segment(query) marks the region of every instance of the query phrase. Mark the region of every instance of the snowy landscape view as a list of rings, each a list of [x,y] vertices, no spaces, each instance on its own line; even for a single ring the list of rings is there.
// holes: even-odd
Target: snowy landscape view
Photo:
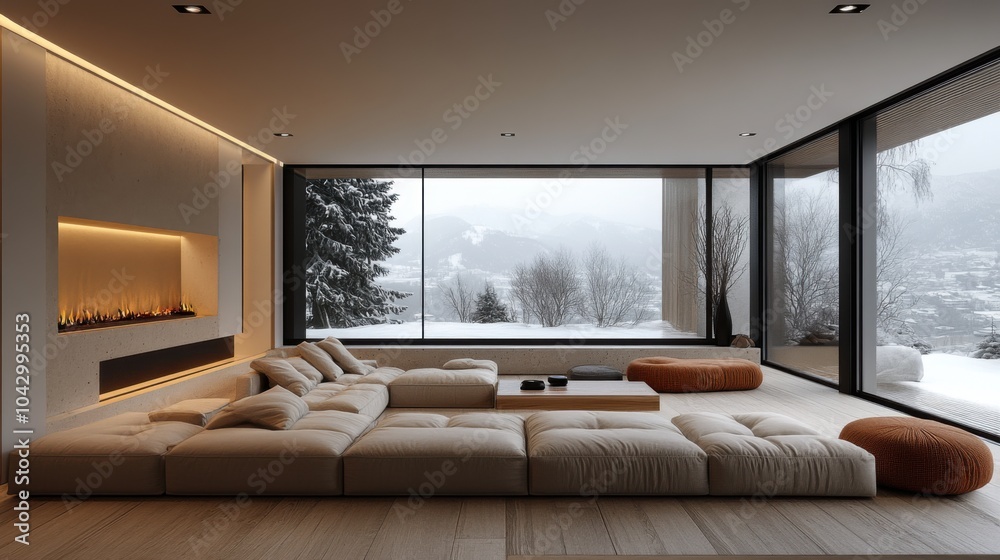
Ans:
[[[313,315],[306,336],[408,340],[427,338],[563,339],[608,338],[683,338],[697,335],[680,331],[661,319],[662,182],[658,179],[579,179],[560,183],[538,179],[439,179],[427,182],[422,202],[419,180],[375,180],[364,189],[383,184],[384,196],[396,196],[389,207],[391,226],[401,232],[391,244],[396,251],[377,264],[385,273],[371,279],[386,292],[398,295],[388,307],[362,312],[357,322],[321,324]],[[609,200],[608,191],[618,195]]]

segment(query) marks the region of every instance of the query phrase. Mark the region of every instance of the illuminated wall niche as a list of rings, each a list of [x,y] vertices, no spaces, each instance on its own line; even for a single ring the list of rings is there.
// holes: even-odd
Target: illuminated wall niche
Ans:
[[[218,238],[214,236],[65,217],[59,217],[58,240],[59,332],[63,333],[161,320],[217,315],[218,310]]]

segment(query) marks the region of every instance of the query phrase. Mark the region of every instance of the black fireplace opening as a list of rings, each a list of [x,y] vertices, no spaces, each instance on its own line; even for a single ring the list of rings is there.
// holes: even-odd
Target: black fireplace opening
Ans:
[[[200,342],[101,361],[99,377],[100,393],[104,394],[210,364],[234,358],[234,336],[229,336]]]

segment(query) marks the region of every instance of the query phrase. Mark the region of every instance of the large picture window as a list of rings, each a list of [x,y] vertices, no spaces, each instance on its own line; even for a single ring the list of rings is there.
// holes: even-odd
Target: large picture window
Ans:
[[[835,132],[769,162],[767,166],[767,185],[770,212],[768,217],[767,308],[765,323],[767,330],[765,358],[769,361],[834,382],[839,381],[839,272],[838,257],[839,222],[838,136]]]
[[[704,168],[593,168],[584,170],[553,168],[427,168],[407,178],[391,168],[302,168],[290,169],[286,184],[286,271],[298,267],[304,277],[299,290],[291,290],[286,315],[286,339],[334,337],[358,341],[504,341],[509,340],[566,343],[596,341],[709,341],[712,333],[707,328],[718,294],[708,303],[705,296],[719,288],[706,283],[706,242],[709,175]],[[745,332],[749,322],[747,296],[749,184],[746,174],[727,169],[714,190],[713,219],[727,218],[728,296],[736,332]]]
[[[862,287],[875,292],[877,305],[867,311],[874,315],[875,370],[864,377],[864,391],[989,432],[1000,433],[1000,243],[1000,164],[997,138],[1000,128],[1000,63],[991,64],[873,116],[877,139],[875,149],[877,203],[873,211],[875,284]]]

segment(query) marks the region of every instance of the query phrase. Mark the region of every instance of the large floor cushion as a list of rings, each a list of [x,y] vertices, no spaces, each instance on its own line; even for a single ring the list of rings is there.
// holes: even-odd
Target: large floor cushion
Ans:
[[[646,383],[657,392],[670,393],[700,392],[755,389],[762,383],[763,377],[760,366],[748,360],[735,358],[723,359],[686,359],[663,357],[652,357],[633,360],[627,368],[626,375],[629,381],[641,381]]]
[[[551,411],[532,414],[525,422],[529,460],[530,493],[536,495],[599,495],[608,494],[631,495],[703,495],[708,493],[707,455],[696,445],[688,440],[666,418],[654,413],[624,412]]]
[[[204,430],[201,426],[183,422],[150,422],[147,413],[138,412],[123,414],[73,429],[49,434],[30,444],[30,490],[32,495],[61,494],[70,498],[85,499],[92,495],[158,495],[164,493],[164,455],[176,445]],[[10,459],[10,492],[18,490],[16,471],[18,467],[18,450],[14,449]]]
[[[825,436],[793,419],[774,413],[721,414],[705,412],[683,414],[674,418],[673,423],[692,441],[696,443],[707,453],[710,491],[711,495],[782,496],[874,496],[876,491],[874,457],[864,449],[836,438]]]
[[[355,443],[344,455],[345,495],[415,495],[424,498],[434,495],[523,495],[527,493],[527,455],[525,449],[523,419],[516,415],[480,412],[462,414],[452,417],[427,413],[398,413],[382,420],[378,426]]]
[[[990,482],[994,468],[993,456],[985,443],[975,436],[960,429],[934,421],[907,417],[877,417],[856,420],[846,425],[839,436],[864,448],[875,456],[878,483],[906,491],[940,495],[962,494],[978,489]]]
[[[342,411],[310,411],[287,430],[272,430],[246,425],[228,428],[208,429],[177,446],[166,456],[166,489],[168,494],[182,495],[339,495],[343,493],[342,453],[363,433],[373,425],[374,420],[368,416]]]
[[[456,369],[426,368],[410,369],[389,382],[390,407],[404,408],[493,408],[495,403],[497,376],[497,372],[486,368]]]

